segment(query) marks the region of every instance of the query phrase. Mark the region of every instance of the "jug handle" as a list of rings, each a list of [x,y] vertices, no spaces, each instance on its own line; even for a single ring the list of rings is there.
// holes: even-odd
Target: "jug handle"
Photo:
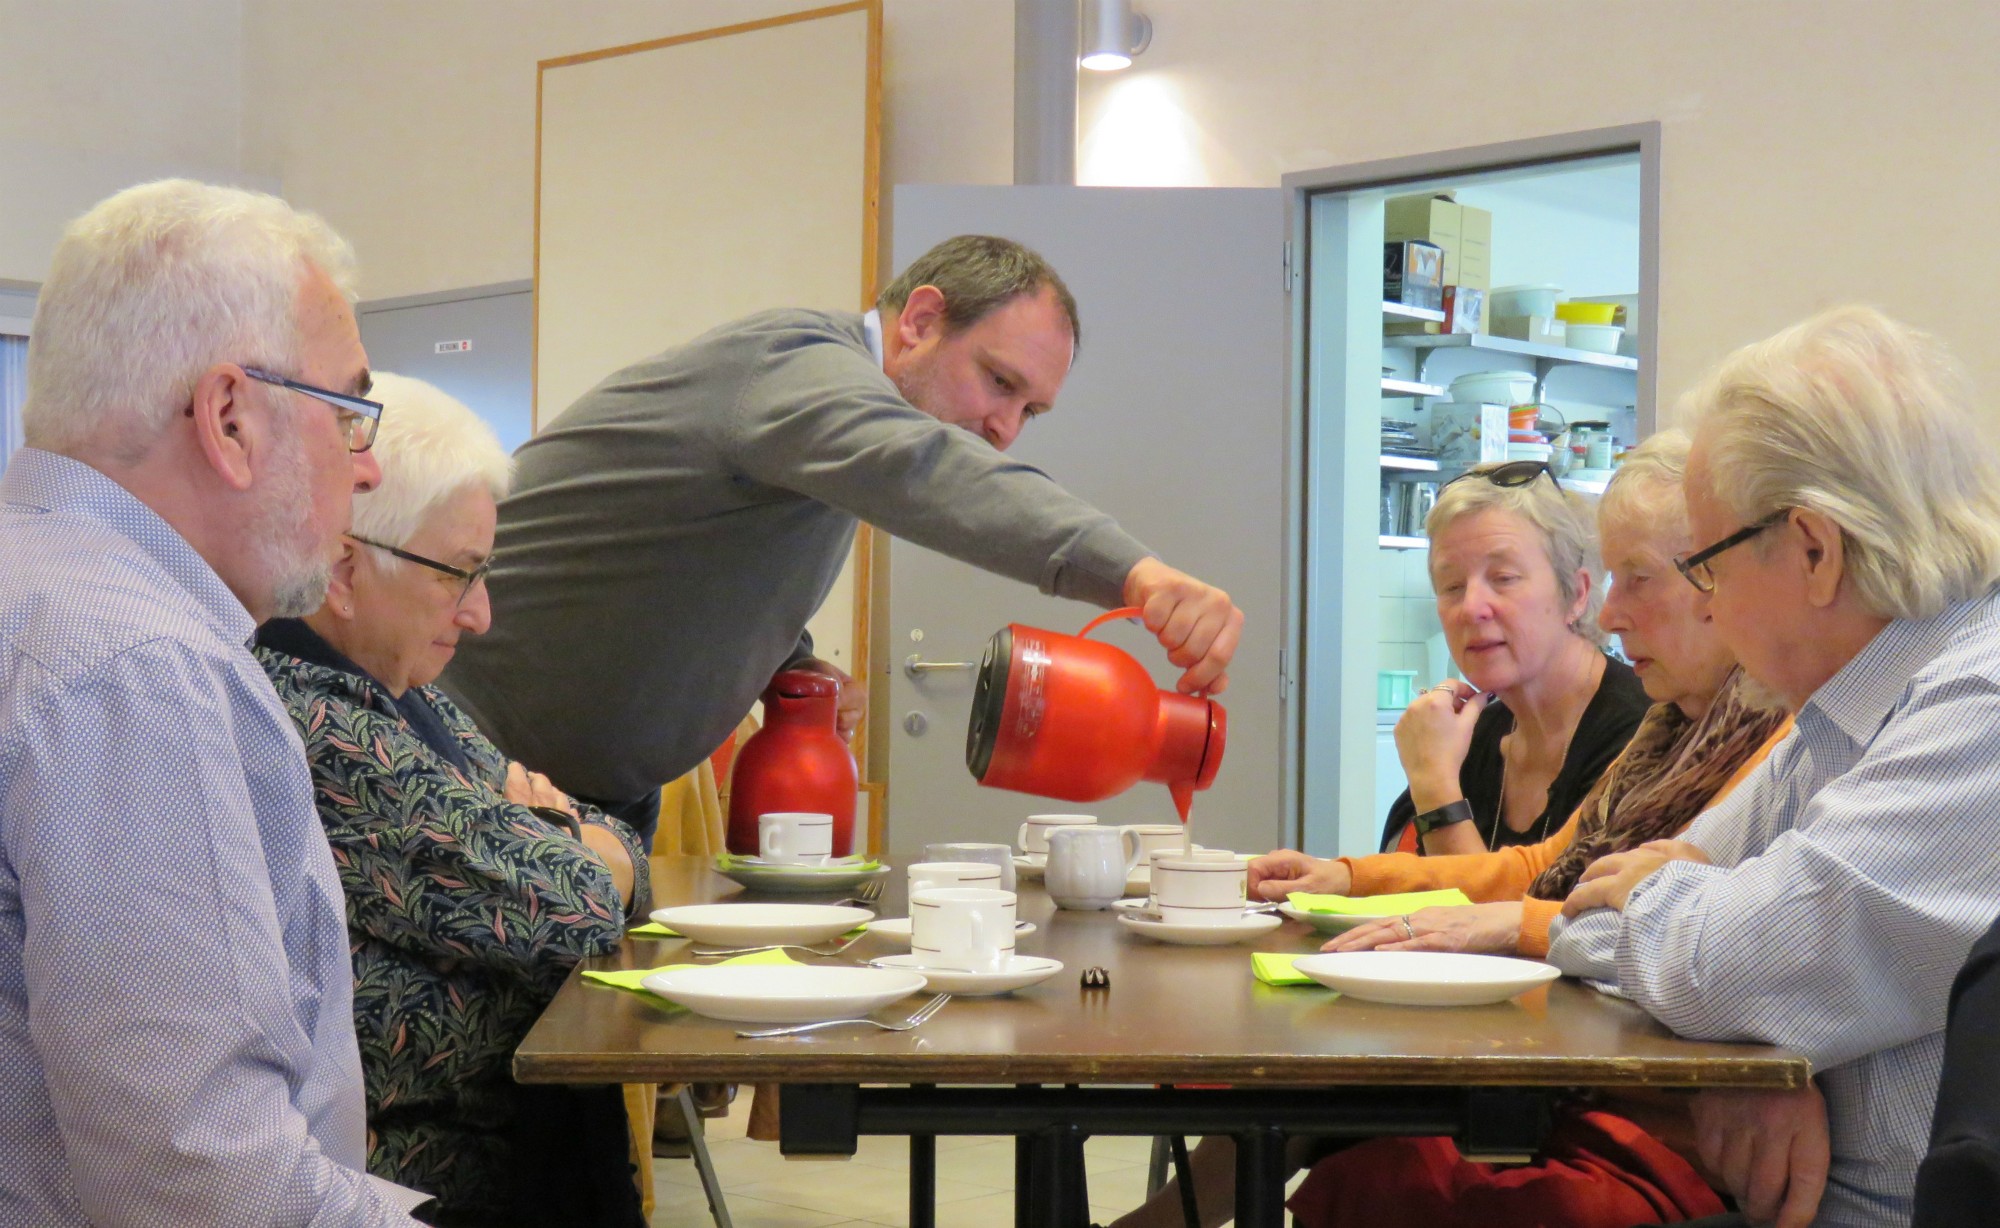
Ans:
[[[1143,614],[1142,608],[1134,607],[1123,607],[1106,612],[1086,624],[1078,634],[1079,637],[1086,637],[1097,628],[1109,622],[1127,618],[1140,618]]]

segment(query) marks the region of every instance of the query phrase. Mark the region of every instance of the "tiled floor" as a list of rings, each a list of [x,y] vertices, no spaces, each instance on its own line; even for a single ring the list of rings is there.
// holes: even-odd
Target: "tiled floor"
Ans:
[[[901,1139],[864,1136],[852,1161],[788,1161],[779,1155],[776,1144],[753,1142],[744,1137],[750,1093],[745,1087],[730,1118],[708,1122],[709,1144],[736,1228],[907,1228],[907,1143]],[[937,1221],[944,1228],[1013,1228],[1014,1141],[1004,1137],[948,1137],[938,1140]],[[1150,1139],[1133,1137],[1102,1137],[1086,1142],[1086,1162],[1094,1219],[1107,1223],[1144,1199]],[[704,1228],[712,1222],[691,1159],[656,1159],[655,1228]]]

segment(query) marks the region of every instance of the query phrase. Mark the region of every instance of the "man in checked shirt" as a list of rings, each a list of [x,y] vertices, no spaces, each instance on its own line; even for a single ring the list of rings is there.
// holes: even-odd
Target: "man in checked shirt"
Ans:
[[[1796,730],[1744,784],[1676,839],[1604,859],[1587,871],[1553,930],[1550,958],[1566,971],[1614,986],[1683,1036],[1780,1044],[1812,1059],[1818,1088],[1789,1096],[1705,1094],[1695,1112],[1706,1161],[1732,1186],[1749,1220],[1839,1227],[1909,1224],[1916,1168],[1926,1149],[1952,978],[2000,905],[2000,833],[1990,817],[2000,790],[2000,592],[2000,459],[1982,436],[1956,365],[1935,341],[1865,308],[1831,311],[1735,354],[1687,398],[1696,436],[1686,487],[1693,538],[1708,545],[1675,562],[1703,593],[1720,632],[1747,672],[1797,712]],[[1822,1195],[1813,1153],[1831,1146]],[[1824,1094],[1826,1134],[1818,1136],[1818,1095]]]

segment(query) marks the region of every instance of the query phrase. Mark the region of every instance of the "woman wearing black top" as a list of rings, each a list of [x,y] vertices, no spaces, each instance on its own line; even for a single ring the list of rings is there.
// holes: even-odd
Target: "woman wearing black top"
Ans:
[[[1651,703],[1631,668],[1603,653],[1595,613],[1602,600],[1592,517],[1583,499],[1562,490],[1543,465],[1531,462],[1478,467],[1447,484],[1427,522],[1430,574],[1447,643],[1464,680],[1441,683],[1418,697],[1395,727],[1398,752],[1411,785],[1390,808],[1383,848],[1412,847],[1404,831],[1414,823],[1417,847],[1430,854],[1474,853],[1508,845],[1537,843],[1559,828],[1630,738]]]

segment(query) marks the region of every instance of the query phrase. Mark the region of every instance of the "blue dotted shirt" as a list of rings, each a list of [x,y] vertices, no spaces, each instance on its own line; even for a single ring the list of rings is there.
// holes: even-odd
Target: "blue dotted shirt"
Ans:
[[[301,741],[247,645],[251,616],[185,540],[125,490],[86,464],[23,448],[0,475],[0,1107],[0,1225],[410,1224],[362,1176],[365,1106],[351,1017],[351,975],[341,889],[314,807]]]

